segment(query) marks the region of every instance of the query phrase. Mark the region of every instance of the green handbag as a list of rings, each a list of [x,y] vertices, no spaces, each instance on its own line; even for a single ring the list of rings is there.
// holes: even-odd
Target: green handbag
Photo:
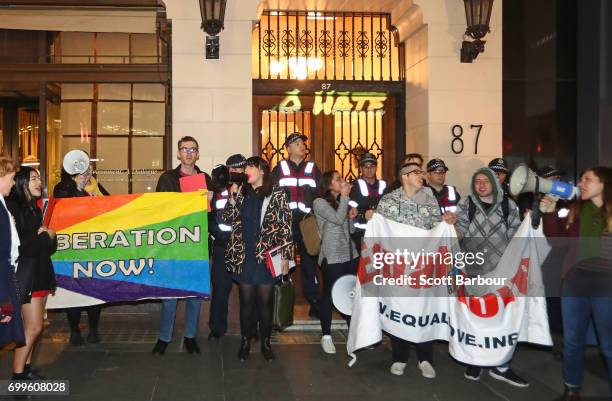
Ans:
[[[294,313],[295,289],[294,284],[290,277],[286,280],[283,278],[281,282],[274,286],[274,303],[272,323],[274,329],[281,331],[290,326],[293,325]]]

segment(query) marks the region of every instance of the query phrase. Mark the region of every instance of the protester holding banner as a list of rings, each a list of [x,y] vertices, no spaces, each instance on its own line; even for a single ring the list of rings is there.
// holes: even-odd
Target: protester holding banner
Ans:
[[[293,247],[291,227],[292,221],[291,211],[288,204],[288,195],[282,188],[274,185],[267,161],[259,157],[250,157],[246,163],[247,183],[240,186],[233,184],[230,198],[223,213],[223,222],[232,227],[231,236],[225,254],[226,267],[234,276],[239,285],[241,341],[238,357],[242,362],[248,358],[250,351],[250,343],[255,315],[255,304],[258,308],[261,351],[264,358],[268,361],[275,359],[270,343],[272,319],[272,296],[274,284],[278,283],[281,277],[274,277],[266,265],[266,253],[275,249],[280,249],[282,261],[282,273],[287,275],[289,268],[289,260],[293,259]]]
[[[176,157],[180,161],[180,165],[174,169],[164,172],[159,178],[155,192],[181,192],[181,188],[180,181],[181,177],[186,177],[202,173],[196,163],[199,158],[199,145],[195,138],[188,136],[183,136],[177,143],[177,153]],[[202,299],[195,297],[186,298],[185,328],[184,326],[184,345],[189,354],[200,354],[200,349],[196,341]],[[178,298],[162,299],[162,301],[159,338],[151,353],[155,354],[163,355],[172,338]],[[209,175],[204,172],[206,185],[210,188],[211,181]]]
[[[610,393],[612,397],[612,168],[599,166],[591,168],[582,173],[579,184],[581,198],[573,203],[568,218],[561,218],[555,211],[556,200],[550,196],[545,196],[540,204],[540,209],[545,213],[543,218],[545,234],[552,236],[566,236],[570,240],[569,247],[562,270],[564,274],[561,303],[564,337],[563,372],[566,389],[565,400],[578,400],[583,382],[585,345],[589,323],[592,316],[601,351],[607,363]]]
[[[341,277],[348,274],[356,274],[359,255],[350,235],[355,229],[352,223],[357,213],[356,209],[349,210],[349,195],[351,191],[351,186],[343,180],[337,171],[329,171],[324,173],[321,181],[320,196],[313,202],[313,209],[316,217],[318,230],[321,237],[321,247],[318,261],[323,273],[323,293],[320,303],[320,317],[322,332],[321,345],[324,352],[328,354],[335,354],[336,350],[332,340],[331,332],[332,310],[332,289],[335,282]]]
[[[39,172],[30,167],[23,166],[15,176],[15,185],[7,202],[8,207],[15,220],[16,226],[20,240],[19,255],[19,268],[16,275],[18,284],[26,340],[26,345],[15,349],[13,368],[13,380],[31,379],[35,380],[43,378],[34,373],[31,367],[31,361],[34,345],[38,339],[43,329],[45,307],[47,296],[55,291],[56,283],[51,257],[57,247],[56,233],[52,229],[42,226],[43,216],[35,201],[42,196],[42,184]]]
[[[461,200],[457,208],[457,220],[456,229],[461,241],[462,252],[485,252],[483,263],[466,264],[465,271],[468,277],[473,277],[486,274],[495,270],[503,254],[518,228],[520,223],[517,205],[505,195],[501,185],[494,171],[489,168],[480,168],[473,174],[471,182],[471,194]],[[512,371],[508,362],[489,371],[490,376],[518,387],[526,387],[530,384]],[[467,379],[475,381],[480,380],[481,368],[477,366],[468,366],[464,375]]]
[[[400,169],[398,175],[401,182],[401,187],[383,196],[379,203],[376,211],[384,217],[397,222],[428,230],[432,228],[443,219],[450,224],[454,224],[454,216],[448,212],[441,217],[438,203],[430,188],[424,186],[424,172],[421,168],[421,164],[410,162],[403,165]],[[395,375],[403,375],[409,355],[409,342],[398,337],[391,336],[393,363],[389,371]],[[418,366],[425,378],[435,378],[436,374],[432,365],[433,361],[433,342],[416,343]]]
[[[212,288],[212,294],[210,304],[210,310],[209,325],[210,331],[208,339],[212,341],[217,340],[226,333],[228,326],[228,314],[229,298],[232,287],[232,278],[225,266],[224,254],[231,232],[231,227],[222,223],[222,213],[229,199],[229,194],[230,186],[213,194],[211,218],[209,220],[209,232],[213,238],[213,248],[211,276]],[[237,173],[243,173],[246,165],[246,158],[241,154],[234,154],[227,159],[226,166],[230,174]]]
[[[98,327],[101,311],[101,305],[93,305],[84,308],[80,307],[70,308],[66,308],[67,317],[71,331],[70,340],[70,344],[74,346],[84,345],[85,342],[81,334],[79,326],[81,318],[82,311],[86,310],[88,316],[89,330],[87,337],[87,342],[91,344],[99,343]],[[91,195],[85,189],[89,182],[92,176],[92,171],[89,167],[84,173],[72,176],[62,167],[61,180],[54,188],[53,196],[56,198],[63,198],[86,197]]]
[[[15,270],[19,255],[19,239],[14,220],[6,206],[5,199],[9,194],[14,184],[14,176],[18,169],[15,163],[10,159],[0,155],[0,346],[12,343],[21,346],[25,345],[25,340],[19,299],[16,285]]]

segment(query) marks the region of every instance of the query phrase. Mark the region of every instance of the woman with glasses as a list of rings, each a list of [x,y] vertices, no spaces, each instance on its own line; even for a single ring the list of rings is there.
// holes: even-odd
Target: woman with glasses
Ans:
[[[407,224],[421,229],[430,230],[443,219],[450,224],[455,224],[455,216],[448,212],[441,216],[438,203],[430,188],[424,186],[424,173],[420,164],[413,162],[408,162],[401,167],[398,174],[401,186],[381,198],[376,211],[386,218],[403,224]],[[403,375],[409,355],[409,342],[400,338],[391,335],[392,351],[393,362],[390,369],[391,373],[395,375]],[[427,378],[435,378],[436,374],[432,365],[433,359],[433,341],[415,344],[418,358],[418,366],[423,376]]]
[[[293,257],[293,247],[291,225],[291,211],[288,204],[288,193],[279,187],[274,186],[268,163],[264,159],[257,157],[252,157],[246,160],[245,174],[248,178],[246,183],[240,186],[234,184],[231,189],[231,196],[223,212],[223,222],[231,227],[231,236],[225,252],[226,267],[233,275],[235,280],[239,285],[241,342],[238,357],[242,362],[248,358],[250,351],[250,343],[255,315],[255,305],[257,305],[262,356],[268,361],[275,359],[270,344],[272,317],[272,300],[273,286],[280,281],[281,277],[273,277],[266,265],[266,252],[277,248],[281,252],[283,276],[288,274],[289,262]]]
[[[19,267],[17,271],[17,278],[22,306],[22,315],[26,342],[25,346],[16,348],[13,363],[13,380],[39,380],[44,378],[32,372],[31,362],[34,345],[42,332],[44,320],[44,313],[47,296],[55,291],[56,283],[51,257],[57,247],[57,242],[54,230],[43,226],[43,215],[36,202],[42,195],[42,183],[38,171],[25,165],[15,176],[15,183],[8,201],[7,205],[15,221],[20,240],[19,253]]]

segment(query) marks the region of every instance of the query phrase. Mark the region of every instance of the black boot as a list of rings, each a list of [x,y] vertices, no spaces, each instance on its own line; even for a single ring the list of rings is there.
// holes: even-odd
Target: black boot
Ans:
[[[266,338],[262,338],[261,345],[261,352],[263,356],[266,361],[271,361],[275,359],[275,355],[272,351],[270,343],[270,339],[271,338],[267,337]]]
[[[87,342],[90,344],[97,344],[101,341],[100,340],[97,329],[90,329],[90,330],[87,336]]]
[[[242,336],[241,341],[240,348],[238,354],[238,358],[240,361],[244,361],[249,358],[250,348],[250,338],[247,336]]]
[[[184,337],[184,344],[186,349],[189,354],[200,354],[200,350],[199,346],[196,341],[195,338],[190,338]]]
[[[26,364],[25,363],[23,375],[24,374],[26,379],[29,380],[48,380],[48,378],[44,376],[40,375],[36,372],[32,370],[31,365],[32,364]]]
[[[80,346],[85,344],[85,342],[79,330],[75,330],[77,331],[71,331],[69,343],[73,346]]]
[[[158,340],[152,351],[153,354],[159,354],[160,356],[164,354],[169,343],[170,342],[166,342],[160,339],[158,339]]]

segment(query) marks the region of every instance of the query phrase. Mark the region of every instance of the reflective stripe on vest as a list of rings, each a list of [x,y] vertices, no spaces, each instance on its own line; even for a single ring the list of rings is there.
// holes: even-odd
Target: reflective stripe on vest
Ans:
[[[358,207],[358,203],[352,200],[349,200],[348,205],[351,207],[356,208]]]
[[[304,173],[307,174],[311,174],[313,170],[314,166],[314,163],[312,162],[307,162],[305,169],[304,168]]]
[[[386,181],[382,180],[379,180],[379,191],[378,189],[379,195],[381,195],[383,194],[385,189],[386,189]]]
[[[367,224],[356,222],[354,223],[354,227],[360,229],[365,230],[367,226]]]
[[[451,201],[455,201],[456,199],[456,193],[454,187],[450,186],[446,186],[448,189],[448,200]]]
[[[310,178],[299,178],[298,181],[300,187],[305,186],[307,185],[313,187],[311,188],[316,188],[316,182],[314,179]]]
[[[306,207],[306,205],[304,203],[300,202],[297,205],[298,209],[304,212],[305,213],[309,213],[311,210],[311,208]]]
[[[283,175],[288,176],[292,175],[288,164],[286,160],[282,160],[280,163],[282,171],[283,171]]]
[[[226,232],[230,232],[232,227],[224,224],[218,224],[218,228],[222,231]]]
[[[367,185],[367,183],[362,179],[358,179],[357,182],[359,186],[360,191],[362,196],[367,197],[369,197],[369,191]]]
[[[220,196],[215,203],[216,210],[220,210],[224,209],[229,197],[229,191],[226,189],[220,193]]]
[[[297,202],[289,202],[289,208],[292,209],[292,210],[297,208],[298,206]]]
[[[297,186],[297,182],[298,182],[297,178],[282,178],[280,179],[279,180],[279,186],[284,187],[282,186],[293,187]]]

